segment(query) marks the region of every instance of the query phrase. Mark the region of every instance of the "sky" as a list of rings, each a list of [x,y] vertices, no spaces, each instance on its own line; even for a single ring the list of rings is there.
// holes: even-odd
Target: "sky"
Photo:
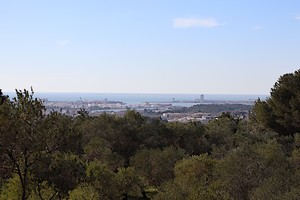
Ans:
[[[281,75],[300,69],[300,0],[158,0],[44,0],[0,0],[0,89],[5,92],[10,92],[16,89],[28,89],[32,86],[36,92],[77,92],[100,93],[152,93],[217,94],[269,94],[270,90]]]

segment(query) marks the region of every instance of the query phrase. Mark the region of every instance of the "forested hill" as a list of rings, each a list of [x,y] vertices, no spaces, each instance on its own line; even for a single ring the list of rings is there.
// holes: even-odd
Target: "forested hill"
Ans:
[[[258,100],[251,111],[250,118],[246,120],[233,117],[227,113],[205,124],[198,122],[180,123],[163,121],[158,118],[148,118],[132,110],[128,110],[123,116],[103,114],[93,118],[84,110],[79,111],[78,116],[72,117],[55,111],[45,116],[45,108],[39,99],[35,99],[32,92],[18,90],[15,98],[11,100],[0,91],[0,199],[70,199],[74,200],[95,199],[152,199],[156,200],[175,199],[247,200],[262,199],[278,200],[299,199],[300,194],[300,70],[281,76],[272,89],[270,98],[265,101]]]
[[[214,115],[216,115],[223,112],[237,113],[240,112],[247,112],[251,111],[253,107],[252,105],[236,104],[199,104],[189,107],[184,107],[180,108],[174,112],[196,113],[197,112],[210,113]]]

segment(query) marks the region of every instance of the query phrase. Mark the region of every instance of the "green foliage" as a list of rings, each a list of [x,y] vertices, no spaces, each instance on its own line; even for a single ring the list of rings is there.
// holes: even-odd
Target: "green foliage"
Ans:
[[[184,107],[174,111],[175,112],[188,112],[192,113],[199,112],[207,113],[218,114],[223,112],[238,113],[242,112],[245,113],[249,112],[252,108],[254,106],[249,105],[237,104],[215,104],[211,105],[203,104],[199,104],[189,107]]]
[[[22,91],[16,91],[17,97],[13,98],[13,101],[8,102],[4,107],[0,109],[0,118],[2,123],[0,131],[1,161],[7,165],[4,168],[10,169],[11,172],[15,172],[19,176],[22,188],[22,199],[26,199],[28,197],[29,173],[30,169],[32,169],[34,164],[45,154],[49,153],[52,149],[52,137],[43,127],[45,117],[43,113],[45,109],[40,100],[33,98],[33,92],[30,94],[27,90]]]
[[[131,161],[131,165],[134,166],[139,175],[145,178],[149,184],[158,187],[162,183],[173,178],[174,178],[173,168],[178,160],[181,160],[185,156],[184,149],[179,149],[172,147],[170,147],[163,150],[155,149],[144,149],[139,152],[133,157]]]
[[[246,200],[255,199],[299,199],[300,191],[300,137],[298,132],[299,88],[299,71],[282,76],[272,90],[270,99],[266,101],[257,101],[251,116],[251,121],[237,118],[228,113],[224,113],[217,119],[205,124],[196,122],[184,123],[171,123],[142,116],[134,110],[129,110],[122,116],[103,114],[97,117],[91,117],[83,110],[74,118],[55,111],[45,116],[45,108],[40,100],[33,98],[33,91],[17,91],[17,97],[11,100],[0,92],[0,199],[137,199],[202,199],[217,200],[242,199]]]
[[[214,153],[216,157],[223,157],[226,153],[229,150],[238,146],[242,136],[237,132],[239,129],[239,120],[235,119],[235,118],[228,114],[223,114],[222,116],[215,120],[209,122],[206,127],[206,136],[208,141],[210,145],[211,150],[214,150]]]
[[[209,146],[205,133],[205,128],[203,124],[199,122],[195,122],[183,123],[175,122],[177,123],[169,123],[167,127],[168,127],[173,134],[175,139],[174,140],[173,144],[178,147],[183,149],[190,155],[197,155],[201,153],[205,153],[209,151]]]
[[[111,150],[124,158],[126,163],[128,163],[130,158],[138,149],[142,143],[144,138],[142,134],[144,121],[143,117],[138,113],[132,110],[128,110],[122,119],[121,118],[104,114],[99,117],[88,120],[82,125],[84,127],[80,130],[84,133],[84,142],[88,145],[93,145],[95,139],[101,142],[107,143],[107,144]],[[96,154],[94,158],[98,158]]]
[[[61,198],[61,197],[58,192],[45,181],[46,182],[38,183],[33,182],[31,186],[31,190],[30,195],[28,199],[32,200],[41,199],[57,199]]]
[[[183,200],[187,199],[188,193],[188,192],[183,189],[185,188],[179,187],[181,186],[177,184],[172,181],[167,181],[169,182],[166,182],[161,186],[159,192],[152,198],[155,200],[161,200],[170,199],[179,200]]]
[[[290,179],[291,175],[286,157],[285,156],[282,146],[275,141],[277,140],[272,140],[267,143],[262,145],[259,145],[256,150],[257,154],[260,156],[261,160],[260,165],[261,171],[260,175],[261,179],[257,187],[253,189],[250,195],[250,199],[263,199],[267,198],[272,199],[276,199],[279,195],[284,193],[290,186]]]
[[[300,70],[298,70],[293,73],[285,74],[279,78],[279,79],[271,90],[271,94],[270,98],[265,101],[258,100],[255,105],[253,112],[253,118],[258,122],[260,126],[277,132],[282,135],[293,135],[297,132],[300,132]]]
[[[181,186],[182,189],[188,192],[187,197],[189,199],[210,199],[210,185],[213,180],[213,171],[216,164],[216,160],[212,159],[206,154],[198,156],[193,156],[189,158],[179,161],[176,165],[174,169],[175,173],[175,177],[174,182]]]
[[[89,141],[89,143],[85,145],[84,149],[85,153],[85,158],[89,161],[96,161],[96,160],[101,162],[107,164],[111,170],[116,170],[124,165],[124,159],[117,153],[112,151],[110,143],[106,140],[102,138],[96,138],[94,139]]]
[[[174,180],[162,185],[158,193],[154,199],[164,199],[164,197],[170,198],[173,196],[177,199],[209,199],[213,200],[222,199],[230,199],[228,193],[222,189],[224,186],[216,179],[214,173],[216,165],[218,161],[212,158],[208,154],[203,154],[203,155],[186,158],[177,162],[174,169],[175,173],[175,178]]]
[[[7,102],[8,96],[7,95],[3,95],[1,88],[0,91],[0,104],[1,106],[4,102],[5,103],[6,100]]]
[[[121,168],[118,170],[117,177],[117,181],[119,186],[119,190],[121,194],[125,197],[132,196],[137,197],[141,197],[143,196],[142,193],[144,190],[146,186],[146,184],[144,180],[137,174],[136,170],[132,167],[127,167],[129,168]]]
[[[212,178],[213,174],[213,169],[217,162],[217,161],[211,158],[206,154],[203,154],[199,156],[194,156],[178,161],[174,169],[175,175],[175,181],[177,181],[183,184],[189,184],[190,186],[194,186],[198,183],[205,185],[208,185]]]
[[[75,121],[72,117],[62,114],[58,112],[52,112],[44,118],[43,130],[47,130],[48,134],[52,136],[53,138],[53,145],[57,145],[56,146],[52,148],[56,151],[58,151],[66,153],[72,153],[81,154],[83,153],[82,142],[82,136],[77,127],[76,126]]]
[[[32,181],[33,175],[40,166],[41,162],[57,151],[64,152],[79,152],[81,148],[77,140],[80,140],[80,136],[72,130],[72,119],[58,113],[52,113],[46,116],[44,113],[45,109],[41,101],[33,97],[33,90],[30,94],[27,90],[22,91],[16,91],[17,95],[12,101],[6,101],[0,108],[0,124],[1,122],[0,134],[1,168],[6,170],[6,175],[15,174],[19,177],[22,189],[22,199],[28,199],[32,190],[29,187]]]
[[[116,173],[112,172],[107,166],[107,165],[94,161],[88,164],[86,173],[90,184],[97,192],[99,199],[119,199],[122,194],[121,193],[118,189],[117,185],[118,185]]]
[[[72,200],[91,200],[100,199],[100,198],[97,191],[93,186],[88,185],[86,186],[79,186],[75,189],[69,192],[69,199]]]
[[[158,119],[151,119],[149,118],[143,127],[143,144],[140,146],[143,148],[157,149],[156,148],[162,149],[166,147],[176,143],[177,139],[176,133],[170,128],[169,123],[162,121]]]
[[[22,198],[22,188],[20,180],[18,176],[16,175],[14,175],[14,176],[7,180],[3,186],[2,186],[0,194],[0,199],[13,199],[17,200]]]
[[[236,199],[249,199],[251,196],[255,199],[264,199],[267,197],[275,197],[278,193],[282,192],[289,181],[288,178],[289,177],[287,161],[281,145],[276,142],[276,140],[271,140],[266,143],[245,146],[229,153],[226,157],[219,162],[217,166],[217,173],[220,181],[224,183],[224,189],[230,193],[231,198]],[[265,193],[261,193],[262,190]]]
[[[52,157],[50,162],[48,168],[46,168],[46,171],[42,172],[43,174],[40,173],[39,180],[47,181],[47,183],[57,191],[58,195],[62,197],[67,196],[69,190],[71,190],[75,189],[78,184],[83,180],[84,180],[85,172],[85,166],[76,155],[62,154],[57,154]],[[37,169],[37,171],[39,170],[41,169]]]

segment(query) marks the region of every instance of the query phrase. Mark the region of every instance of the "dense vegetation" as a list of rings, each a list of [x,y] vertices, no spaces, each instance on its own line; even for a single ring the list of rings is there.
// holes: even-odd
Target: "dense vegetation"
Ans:
[[[243,114],[241,113],[247,114],[253,107],[252,105],[236,104],[231,104],[228,103],[224,104],[200,104],[194,105],[190,107],[185,107],[179,108],[173,112],[190,113],[202,112],[205,113],[210,113],[213,115],[217,115],[223,112],[229,112],[232,114]]]
[[[294,73],[282,76],[272,90],[270,98],[266,101],[257,101],[250,118],[241,120],[227,113],[205,125],[197,122],[184,123],[172,123],[145,117],[132,110],[128,110],[122,118],[114,115],[103,114],[98,117],[91,117],[82,109],[75,118],[56,112],[46,115],[44,113],[45,109],[41,101],[33,97],[33,93],[26,90],[17,92],[16,98],[10,99],[0,92],[0,199],[151,199],[220,199],[300,199],[300,139],[299,132],[300,116],[300,70]]]

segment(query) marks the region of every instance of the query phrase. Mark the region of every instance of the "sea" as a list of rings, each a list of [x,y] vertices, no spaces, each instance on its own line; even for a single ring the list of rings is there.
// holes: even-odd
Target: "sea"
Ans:
[[[219,101],[253,101],[258,99],[265,100],[269,95],[255,94],[212,94],[144,94],[122,93],[48,93],[36,92],[33,96],[42,99],[46,99],[49,101],[93,101],[97,100],[102,101],[106,100],[107,101],[117,101],[122,102],[126,104],[154,103],[180,102],[185,101],[193,101],[201,99],[201,95],[203,95],[204,100]],[[8,93],[9,97],[14,97],[16,93]]]

